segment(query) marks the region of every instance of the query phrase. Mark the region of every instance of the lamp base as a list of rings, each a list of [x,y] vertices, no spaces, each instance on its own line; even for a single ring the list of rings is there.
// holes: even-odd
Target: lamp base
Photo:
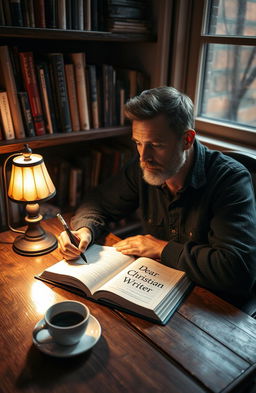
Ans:
[[[56,237],[51,233],[46,231],[41,227],[40,223],[43,217],[39,213],[39,206],[36,202],[35,204],[27,204],[26,207],[27,216],[24,218],[28,225],[25,233],[17,237],[14,241],[13,246],[13,250],[17,253],[26,256],[37,256],[41,255],[46,254],[52,251],[56,248],[58,243]]]
[[[43,231],[45,232],[42,235],[37,237],[30,237],[26,235],[17,236],[13,244],[13,250],[17,253],[24,256],[39,256],[48,253],[52,251],[57,247],[58,243],[56,237],[52,233]]]

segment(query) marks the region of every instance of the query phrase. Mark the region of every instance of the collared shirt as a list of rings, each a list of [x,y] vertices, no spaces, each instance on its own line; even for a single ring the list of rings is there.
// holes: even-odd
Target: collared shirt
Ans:
[[[118,176],[113,177],[93,191],[88,197],[85,204],[80,207],[71,222],[74,230],[84,226],[91,228],[95,239],[99,236],[111,220],[115,221],[127,216],[139,207],[144,234],[149,234],[168,242],[161,255],[161,263],[184,271],[196,284],[207,288],[232,302],[238,306],[251,296],[256,279],[256,214],[255,201],[251,178],[247,169],[236,161],[218,151],[209,150],[196,140],[194,144],[194,161],[183,188],[174,197],[165,186],[152,186],[144,182],[137,158],[125,167]]]

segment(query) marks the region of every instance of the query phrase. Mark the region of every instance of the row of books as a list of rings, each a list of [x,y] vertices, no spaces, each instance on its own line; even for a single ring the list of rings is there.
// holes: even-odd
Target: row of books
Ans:
[[[101,183],[104,180],[115,174],[131,157],[133,153],[132,149],[122,144],[106,143],[103,145],[93,145],[89,148],[71,159],[57,155],[45,155],[44,159],[49,173],[56,188],[56,195],[50,202],[51,205],[44,206],[42,214],[47,218],[51,217],[50,211],[55,215],[56,212],[76,209],[85,197],[89,190]],[[15,226],[23,224],[25,212],[25,205],[19,204],[9,201],[11,223]],[[4,193],[0,192],[0,231],[6,227],[7,223],[6,211],[4,201]],[[3,190],[2,169],[0,165],[0,189]],[[10,172],[8,176],[10,179]]]
[[[152,26],[151,13],[152,7],[151,0],[108,0],[104,3],[104,0],[102,0],[103,2],[106,6],[103,12],[103,29],[115,33],[148,33],[152,31]]]
[[[119,143],[114,143],[112,140],[112,144],[106,143],[99,145],[92,145],[81,153],[78,152],[76,156],[71,159],[63,157],[54,157],[50,156],[47,160],[47,167],[51,177],[56,187],[57,192],[53,202],[62,209],[68,206],[72,209],[77,207],[85,197],[88,191],[119,171],[119,170],[131,157],[133,151],[131,148]]]
[[[118,68],[108,64],[86,64],[86,56],[85,52],[73,53],[44,53],[22,52],[16,47],[0,46],[0,108],[2,133],[3,139],[10,139],[44,135],[46,133],[68,132],[120,125],[124,125],[123,107],[125,102],[128,98],[137,94],[149,86],[148,79],[144,73],[138,70]]]
[[[149,15],[151,7],[148,0],[47,0],[0,0],[0,25],[5,26],[14,26],[36,28],[41,28],[95,31],[116,31],[141,33],[148,32],[150,28]]]
[[[90,30],[91,16],[91,8],[93,8],[94,0],[15,0],[0,0],[0,24],[3,26],[14,26],[36,28],[66,29],[79,30]]]

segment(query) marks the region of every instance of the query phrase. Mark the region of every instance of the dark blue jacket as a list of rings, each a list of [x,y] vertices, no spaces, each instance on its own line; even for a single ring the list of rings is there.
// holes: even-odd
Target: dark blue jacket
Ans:
[[[118,176],[113,177],[93,191],[88,197],[85,204],[80,207],[72,221],[72,226],[75,230],[85,225],[92,230],[95,239],[101,234],[111,220],[116,221],[132,213],[135,209],[140,208],[143,229],[143,233],[152,235],[169,242],[161,254],[161,263],[185,271],[192,281],[199,285],[209,289],[241,308],[252,298],[253,287],[256,281],[256,216],[255,199],[250,175],[247,169],[236,161],[220,152],[208,149],[196,140],[194,145],[195,149],[193,166],[186,180],[184,188],[174,198],[165,186],[149,186],[143,179],[137,158],[125,167]]]

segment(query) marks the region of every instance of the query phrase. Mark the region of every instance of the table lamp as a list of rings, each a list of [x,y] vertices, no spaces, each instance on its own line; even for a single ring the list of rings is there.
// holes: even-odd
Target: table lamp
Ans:
[[[13,154],[6,159],[3,166],[3,174],[6,210],[8,227],[13,231],[22,234],[16,238],[13,244],[13,250],[19,254],[27,256],[36,256],[45,254],[50,252],[57,247],[57,240],[55,236],[48,232],[44,231],[40,224],[43,217],[39,212],[39,203],[47,201],[55,195],[56,191],[45,165],[42,156],[38,154],[32,154],[32,150],[25,144],[25,151]],[[14,229],[10,224],[10,215],[8,199],[18,203],[26,204],[26,215],[25,220],[28,228],[24,231]],[[7,182],[7,163],[13,156],[10,180],[8,189]]]

